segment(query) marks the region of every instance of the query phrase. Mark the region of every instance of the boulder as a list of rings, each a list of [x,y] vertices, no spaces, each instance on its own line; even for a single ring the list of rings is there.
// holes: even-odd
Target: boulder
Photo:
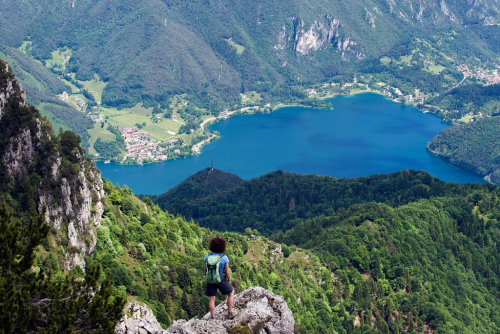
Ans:
[[[226,302],[222,303],[215,308],[215,319],[210,319],[210,312],[201,319],[192,319],[188,321],[182,320],[176,321],[164,334],[192,334],[205,333],[222,334],[233,333],[236,329],[238,333],[259,334],[287,334],[294,333],[294,318],[283,297],[259,287],[252,287],[236,295],[235,296],[233,308],[239,311],[238,315],[232,319],[227,318]]]
[[[155,317],[151,309],[145,304],[135,301],[129,301],[124,308],[124,315],[115,328],[115,332],[118,334],[161,334],[165,333]]]

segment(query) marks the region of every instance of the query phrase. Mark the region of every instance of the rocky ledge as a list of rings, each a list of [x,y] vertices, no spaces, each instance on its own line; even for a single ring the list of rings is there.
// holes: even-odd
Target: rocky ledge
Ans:
[[[282,297],[260,287],[252,287],[235,296],[234,307],[240,312],[234,319],[228,319],[225,302],[217,306],[215,310],[215,319],[210,321],[210,314],[205,315],[202,319],[192,319],[188,321],[182,320],[176,321],[164,334],[193,334],[204,333],[225,334],[229,333],[268,334],[289,334],[294,332],[294,318],[283,297]]]
[[[232,319],[227,318],[227,306],[225,301],[215,308],[215,319],[211,320],[209,313],[201,319],[181,320],[176,321],[168,330],[163,330],[157,321],[149,307],[144,304],[136,302],[129,302],[124,309],[125,314],[115,328],[116,334],[197,334],[201,333],[222,334],[236,333],[251,334],[287,334],[294,333],[294,318],[283,297],[259,287],[252,287],[234,296],[234,306],[240,313]]]
[[[151,309],[147,305],[134,301],[132,301],[127,303],[124,309],[124,315],[115,328],[115,332],[118,334],[161,334],[165,333],[155,317]]]

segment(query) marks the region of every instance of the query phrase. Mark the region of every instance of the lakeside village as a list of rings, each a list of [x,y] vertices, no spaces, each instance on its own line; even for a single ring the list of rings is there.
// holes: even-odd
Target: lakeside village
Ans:
[[[151,139],[149,134],[146,131],[138,129],[136,125],[133,127],[118,127],[118,129],[121,133],[121,136],[125,142],[127,152],[123,160],[128,158],[135,159],[143,159],[148,158],[157,161],[163,161],[168,159],[167,147],[163,147],[157,142]],[[174,139],[166,143],[170,146],[174,146],[178,143],[178,139]],[[180,149],[176,149],[173,153],[180,153]]]
[[[366,91],[370,91],[380,93],[384,95],[395,102],[402,103],[408,103],[416,106],[423,107],[426,100],[433,95],[422,93],[419,89],[415,89],[412,94],[405,95],[399,88],[391,86],[382,82],[371,84],[372,76],[360,76],[359,79],[355,76],[352,83],[325,83],[318,87],[304,90],[309,98],[317,98],[324,99],[333,97],[339,95],[347,95]],[[483,82],[485,86],[497,84],[500,84],[500,69],[487,70],[480,67],[475,67],[471,70],[467,65],[463,64],[457,67],[457,70],[463,74],[463,80],[452,88],[457,87],[468,78],[475,78]],[[425,104],[425,108],[420,109],[424,112],[441,113],[447,113],[452,111],[435,106]],[[467,114],[466,119],[471,122],[476,119],[481,119],[492,116],[479,112],[477,116],[472,113]]]

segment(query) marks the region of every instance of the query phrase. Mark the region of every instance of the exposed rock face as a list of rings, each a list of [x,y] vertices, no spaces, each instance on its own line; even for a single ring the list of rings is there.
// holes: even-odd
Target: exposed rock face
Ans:
[[[190,334],[207,333],[224,334],[229,333],[227,328],[238,328],[242,330],[246,328],[251,332],[261,334],[288,334],[294,332],[294,318],[283,297],[276,295],[269,291],[259,287],[252,287],[235,296],[234,307],[240,312],[234,319],[227,319],[227,312],[224,308],[225,303],[218,305],[215,310],[215,319],[210,321],[210,314],[208,314],[200,320],[192,319],[187,322],[183,320],[176,321],[164,334]]]
[[[333,45],[336,51],[341,54],[343,58],[349,60],[364,59],[366,55],[356,47],[357,43],[349,36],[341,33],[341,24],[339,20],[331,16],[326,16],[327,23],[316,20],[308,27],[302,19],[298,17],[291,17],[290,19],[293,26],[293,30],[287,29],[285,24],[278,34],[277,43],[274,47],[278,57],[281,61],[283,66],[286,66],[285,57],[282,50],[286,49],[287,43],[293,39],[295,42],[293,47],[298,56],[304,56],[318,50],[325,49],[330,45]]]
[[[124,310],[125,314],[114,329],[117,334],[162,334],[166,332],[162,328],[156,319],[151,309],[147,305],[135,301],[131,301],[125,306]]]
[[[48,120],[42,118],[38,111],[25,103],[25,93],[17,82],[6,64],[0,60],[0,128],[1,134],[0,157],[4,164],[5,173],[14,187],[18,184],[25,185],[31,177],[39,178],[38,184],[34,185],[35,206],[39,213],[46,207],[45,220],[57,229],[67,227],[70,251],[66,256],[66,268],[70,269],[76,265],[80,265],[85,270],[82,253],[91,254],[96,244],[95,226],[100,224],[103,208],[104,191],[100,173],[93,162],[85,156],[79,145],[74,145],[72,149],[68,149],[53,132]]]

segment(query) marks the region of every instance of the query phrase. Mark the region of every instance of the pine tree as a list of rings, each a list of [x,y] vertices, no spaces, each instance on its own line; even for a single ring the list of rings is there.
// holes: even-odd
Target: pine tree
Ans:
[[[123,227],[122,232],[120,236],[120,242],[123,246],[127,247],[128,241],[126,231],[125,227],[124,229]]]
[[[409,310],[411,311],[408,313],[407,323],[408,327],[408,331],[411,332],[414,330],[414,325],[413,314],[413,310]]]
[[[189,302],[188,297],[186,292],[184,292],[182,298],[181,297],[181,302],[180,304],[181,308],[187,312],[189,309]]]
[[[189,304],[189,309],[188,313],[190,317],[193,317],[199,315],[202,311],[200,303],[200,299],[198,295],[199,294],[194,293]]]
[[[172,320],[176,319],[175,318],[175,306],[172,300],[171,294],[167,293],[164,298],[163,304],[164,304],[166,312],[168,313]]]
[[[191,285],[191,281],[188,267],[186,266],[184,266],[182,271],[179,277],[178,282],[179,287],[186,291],[189,290],[189,289]]]
[[[171,265],[171,266],[168,272],[169,279],[172,284],[175,284],[176,282],[176,278],[177,276],[176,271],[174,265]]]

